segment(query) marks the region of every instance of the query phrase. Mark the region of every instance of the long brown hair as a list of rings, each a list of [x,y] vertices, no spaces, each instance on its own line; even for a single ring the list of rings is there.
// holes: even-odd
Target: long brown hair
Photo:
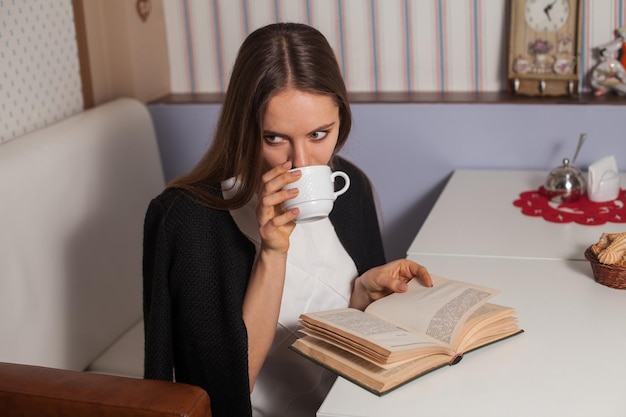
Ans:
[[[288,87],[308,92],[330,96],[339,107],[340,127],[335,153],[339,151],[347,139],[351,128],[351,114],[345,85],[334,53],[326,39],[318,30],[304,24],[294,23],[274,23],[256,30],[247,37],[240,48],[233,69],[217,126],[211,146],[191,172],[172,181],[168,186],[187,189],[199,197],[203,203],[218,209],[234,209],[245,205],[260,188],[263,173],[262,152],[262,124],[268,103],[273,96]],[[233,198],[226,200],[219,196],[220,182],[236,176],[240,179],[241,187]]]

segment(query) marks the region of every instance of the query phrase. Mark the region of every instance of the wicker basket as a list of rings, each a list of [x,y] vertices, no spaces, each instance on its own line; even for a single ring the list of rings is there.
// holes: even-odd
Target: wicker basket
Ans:
[[[626,266],[620,265],[613,265],[603,264],[598,261],[597,257],[589,247],[585,252],[585,258],[590,262],[595,280],[599,283],[606,286],[617,289],[626,289]]]

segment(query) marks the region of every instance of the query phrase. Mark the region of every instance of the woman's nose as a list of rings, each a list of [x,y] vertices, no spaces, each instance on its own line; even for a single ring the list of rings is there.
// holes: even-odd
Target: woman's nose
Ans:
[[[306,146],[301,145],[299,146],[293,146],[291,161],[294,168],[299,168],[311,165],[310,164],[310,159],[308,149],[307,151]]]

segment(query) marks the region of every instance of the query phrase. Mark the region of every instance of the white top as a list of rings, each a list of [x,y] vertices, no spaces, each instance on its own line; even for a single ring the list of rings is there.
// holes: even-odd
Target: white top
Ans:
[[[318,417],[414,417],[425,416],[456,417],[460,415],[469,417],[586,416],[624,416],[624,389],[626,385],[626,361],[622,360],[626,347],[625,319],[626,315],[626,292],[601,285],[594,281],[589,262],[581,259],[584,249],[599,238],[601,232],[622,231],[625,224],[610,223],[600,226],[550,223],[541,218],[525,216],[512,204],[520,192],[538,187],[546,178],[548,172],[530,171],[461,171],[455,172],[409,249],[408,258],[424,265],[434,274],[488,286],[502,291],[492,302],[514,307],[525,333],[469,353],[458,365],[443,368],[419,378],[382,397],[377,396],[342,378],[337,380],[318,412]],[[626,176],[622,173],[622,185],[626,184]]]
[[[541,218],[524,215],[513,203],[523,191],[535,190],[545,182],[548,171],[456,170],[452,176],[408,250],[409,255],[427,254],[563,260],[584,260],[584,253],[588,246],[597,242],[603,232],[618,232],[624,230],[624,223],[609,223],[593,226],[574,223],[552,223]],[[626,186],[626,173],[621,173],[621,186]]]
[[[427,267],[431,273],[490,287],[502,291],[489,302],[514,307],[524,333],[469,353],[456,365],[442,368],[419,378],[381,397],[375,395],[342,378],[337,380],[318,412],[317,417],[526,417],[530,416],[557,417],[612,417],[625,416],[624,391],[626,387],[626,363],[623,359],[626,348],[626,292],[601,285],[594,281],[589,262],[576,260],[548,260],[467,256],[433,255],[408,256]]]
[[[352,282],[358,273],[354,263],[339,241],[331,221],[327,218],[319,221],[297,225],[290,239],[290,247],[287,259],[286,277],[276,333],[272,347],[257,380],[251,397],[254,416],[272,417],[283,416],[295,417],[304,416],[314,416],[336,377],[318,365],[287,349],[297,337],[298,319],[301,313],[344,307],[349,303]],[[245,206],[230,213],[242,232],[254,243],[258,254],[260,246],[260,240],[255,210],[257,201],[256,196]],[[230,198],[234,192],[232,179],[222,184],[224,198]]]

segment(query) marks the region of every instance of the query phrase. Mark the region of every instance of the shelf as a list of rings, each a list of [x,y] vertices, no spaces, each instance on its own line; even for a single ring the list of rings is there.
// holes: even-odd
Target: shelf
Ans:
[[[391,92],[375,93],[364,92],[360,93],[349,93],[350,102],[354,104],[365,103],[389,103],[460,104],[548,104],[617,105],[626,105],[626,97],[610,94],[598,96],[588,93],[575,96],[553,97],[535,97],[521,96],[505,92],[454,92],[450,93],[428,92]],[[148,104],[213,104],[222,103],[224,93],[177,93],[167,95],[152,101]]]

